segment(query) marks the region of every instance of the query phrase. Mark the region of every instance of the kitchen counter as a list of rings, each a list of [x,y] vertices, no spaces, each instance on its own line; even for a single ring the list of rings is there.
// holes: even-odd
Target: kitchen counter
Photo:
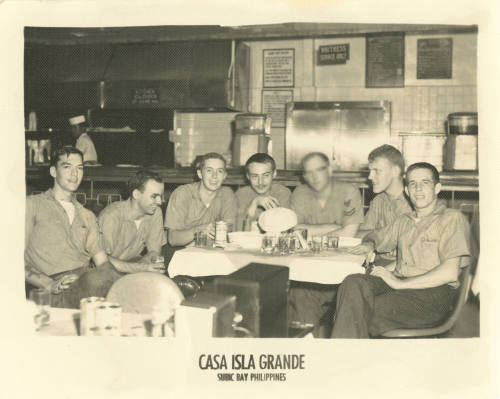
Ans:
[[[441,182],[443,187],[443,191],[479,191],[479,183],[478,172],[466,171],[446,171],[441,173]],[[138,168],[134,167],[121,167],[102,166],[98,167],[85,167],[84,176],[83,180],[91,182],[126,182],[130,177]],[[151,167],[150,169],[158,173],[166,184],[183,184],[195,181],[196,171],[192,168],[160,168]],[[368,171],[365,171],[334,171],[333,176],[339,180],[353,183],[362,188],[369,188]],[[301,171],[278,170],[276,180],[289,187],[297,186],[301,181]],[[37,180],[44,180],[50,178],[48,166],[31,166],[26,168],[26,181],[31,182]],[[228,176],[224,184],[235,186],[247,185],[242,168],[229,168]]]

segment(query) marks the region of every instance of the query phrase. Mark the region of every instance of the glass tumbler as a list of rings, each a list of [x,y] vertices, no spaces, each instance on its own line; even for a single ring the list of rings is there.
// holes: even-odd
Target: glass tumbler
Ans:
[[[51,295],[49,291],[45,289],[41,288],[37,288],[31,290],[29,294],[29,300],[33,301],[37,307],[37,313],[34,318],[35,323],[37,332],[43,326],[49,324],[50,318],[50,303]]]

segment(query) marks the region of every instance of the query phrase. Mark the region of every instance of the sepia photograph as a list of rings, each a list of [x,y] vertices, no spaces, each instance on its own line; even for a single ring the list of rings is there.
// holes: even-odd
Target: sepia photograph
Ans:
[[[129,15],[136,7],[117,2],[127,19],[87,18],[80,24],[70,9],[114,13],[110,7],[67,1],[62,4],[34,3],[10,29],[19,80],[14,83],[16,99],[10,126],[15,139],[7,186],[18,204],[18,221],[11,233],[13,281],[8,290],[16,306],[5,311],[18,319],[6,332],[24,352],[12,363],[21,370],[27,358],[41,388],[29,387],[44,397],[136,396],[142,393],[222,397],[222,390],[269,397],[286,388],[293,396],[330,391],[337,383],[339,395],[391,397],[406,385],[415,386],[408,397],[498,397],[492,362],[483,360],[492,347],[492,289],[483,276],[491,274],[495,218],[488,205],[497,167],[491,121],[499,104],[485,95],[490,81],[480,74],[486,48],[482,29],[491,34],[491,20],[471,8],[469,18],[369,19],[369,15],[342,19],[317,13],[304,18],[289,12],[279,18],[235,18],[233,24],[215,12],[209,19],[156,18],[146,23]],[[370,370],[399,375],[397,386],[385,386]],[[61,14],[37,24],[33,9],[61,10]],[[61,382],[61,392],[51,393],[45,373]],[[74,373],[92,376],[98,383],[85,385]],[[453,378],[453,366],[475,383],[467,385],[465,377]],[[355,382],[365,375],[369,382],[364,388]],[[446,367],[446,376],[435,377]]]

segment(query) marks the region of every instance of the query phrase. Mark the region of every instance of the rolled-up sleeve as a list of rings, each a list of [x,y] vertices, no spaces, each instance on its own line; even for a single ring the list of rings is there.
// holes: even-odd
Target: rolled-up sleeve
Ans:
[[[358,188],[352,185],[349,185],[346,191],[346,195],[344,203],[343,216],[343,226],[351,224],[358,224],[363,223],[364,219],[363,211],[363,207],[361,195]]]
[[[115,248],[115,244],[113,238],[119,236],[119,224],[112,215],[104,211],[99,215],[98,223],[100,228],[102,244],[105,250],[108,255],[112,255]]]
[[[104,251],[104,247],[100,230],[96,217],[89,210],[85,214],[85,221],[87,225],[88,231],[85,248],[90,257],[93,257],[100,252]]]
[[[160,252],[162,247],[162,246],[166,244],[166,239],[163,224],[163,219],[161,209],[157,207],[157,209],[153,216],[151,223],[151,227],[148,235],[146,241],[146,245],[149,252],[153,251]]]
[[[186,192],[183,186],[181,186],[174,190],[172,194],[169,199],[167,209],[165,215],[165,227],[169,229],[179,230],[187,228],[186,227],[185,223],[188,209],[188,205],[186,196]]]
[[[223,190],[222,203],[222,214],[221,216],[224,221],[229,224],[235,225],[237,212],[237,200],[235,195],[231,188],[227,187],[223,187],[224,191]]]

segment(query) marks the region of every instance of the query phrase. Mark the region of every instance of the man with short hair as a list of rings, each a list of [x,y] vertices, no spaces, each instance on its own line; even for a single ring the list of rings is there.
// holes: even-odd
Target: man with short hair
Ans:
[[[162,246],[166,243],[161,206],[164,189],[163,181],[157,173],[147,170],[140,170],[133,175],[128,183],[129,199],[112,203],[102,210],[98,219],[102,235],[104,248],[111,262],[120,272],[127,273],[149,271],[163,273],[165,269],[164,263],[156,261],[162,252]],[[144,250],[148,251],[145,255],[141,256]]]
[[[292,193],[291,202],[291,208],[297,213],[298,219],[297,229],[307,229],[309,237],[315,235],[324,235],[330,233],[340,236],[355,236],[359,226],[363,221],[363,215],[361,195],[358,188],[352,184],[336,181],[331,176],[331,170],[329,160],[325,154],[318,152],[306,154],[302,161],[303,174],[306,184],[299,185]],[[321,335],[320,325],[327,315],[332,302],[335,296],[335,287],[327,285],[294,282],[290,290],[290,320],[315,324],[314,336]]]
[[[403,175],[404,171],[404,159],[400,151],[391,145],[384,144],[371,151],[368,157],[369,167],[369,174],[368,178],[372,183],[372,191],[377,194],[371,202],[369,209],[365,216],[365,221],[360,227],[360,231],[357,235],[365,235],[369,232],[392,224],[397,217],[412,210],[404,191]]]
[[[196,172],[201,181],[182,185],[174,190],[169,200],[165,218],[165,226],[168,230],[168,241],[171,246],[184,246],[193,241],[195,232],[204,231],[213,237],[216,221],[224,221],[233,226],[236,219],[236,198],[231,188],[222,186],[227,175],[225,159],[219,153],[206,153],[201,159]]]
[[[459,281],[460,268],[468,265],[470,256],[469,243],[470,230],[466,218],[459,211],[447,208],[444,204],[438,202],[437,196],[441,189],[438,170],[430,163],[420,162],[410,166],[406,173],[406,191],[416,211],[400,215],[393,224],[369,233],[363,240],[362,245],[367,253],[374,250],[389,251],[398,248],[398,260],[386,266],[375,266],[369,275],[361,274],[350,275],[343,282],[338,290],[335,320],[332,334],[332,338],[366,338],[380,335],[387,331],[397,328],[421,328],[433,326],[441,322],[448,316],[456,298]]]
[[[83,155],[84,163],[97,163],[98,160],[96,150],[92,139],[88,136],[87,131],[87,124],[86,119],[84,115],[80,115],[69,118],[70,129],[72,134],[76,141],[75,146],[77,149],[81,151]]]
[[[262,211],[277,207],[289,207],[291,194],[290,190],[281,184],[273,181],[276,176],[276,165],[274,159],[266,153],[256,153],[249,158],[245,165],[245,174],[250,184],[237,190],[235,194],[238,202],[238,210],[236,226],[236,230],[241,231],[250,231],[252,222],[257,221]]]
[[[54,180],[54,187],[41,194],[28,196],[26,200],[25,239],[24,259],[25,263],[25,278],[29,284],[49,290],[52,294],[52,306],[78,308],[80,299],[89,296],[106,296],[107,292],[115,280],[121,276],[109,262],[106,254],[102,247],[96,217],[75,200],[74,195],[83,178],[83,153],[70,145],[55,150],[51,158],[50,173]],[[96,268],[91,269],[89,263],[92,258]]]
[[[331,169],[328,157],[324,154],[319,152],[313,152],[306,155],[302,161],[303,176],[306,183],[298,186],[293,192],[291,199],[291,207],[297,214],[299,223],[296,229],[308,229],[308,235],[323,235],[334,232],[340,236],[354,236],[363,220],[362,199],[358,188],[351,184],[333,180],[331,176]]]

